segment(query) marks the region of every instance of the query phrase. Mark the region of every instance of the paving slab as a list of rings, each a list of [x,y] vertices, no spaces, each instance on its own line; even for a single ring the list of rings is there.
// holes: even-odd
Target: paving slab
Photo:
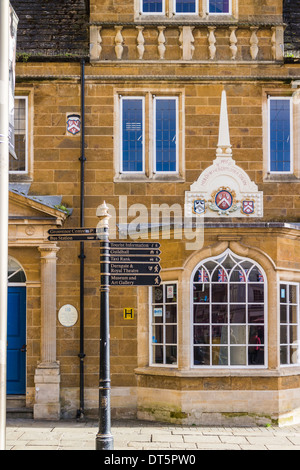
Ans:
[[[133,420],[112,421],[112,432],[114,439],[114,451],[157,451],[164,450],[172,452],[178,451],[185,452],[196,452],[204,450],[300,450],[300,425],[281,428],[271,426],[267,427],[250,427],[190,426],[182,426]],[[7,419],[7,437],[6,446],[8,450],[94,450],[98,428],[98,421],[82,420],[62,420],[58,422],[46,421],[36,421],[29,419]]]

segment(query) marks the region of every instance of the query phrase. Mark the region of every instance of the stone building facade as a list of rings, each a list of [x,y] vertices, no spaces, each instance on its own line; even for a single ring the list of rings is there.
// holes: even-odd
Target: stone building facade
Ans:
[[[300,395],[299,314],[300,256],[300,147],[299,143],[300,107],[299,35],[295,34],[293,2],[278,0],[189,0],[135,0],[84,1],[60,2],[60,11],[52,10],[53,2],[26,2],[12,1],[19,18],[16,100],[16,131],[20,160],[10,163],[9,292],[9,315],[22,325],[24,346],[17,355],[10,353],[9,397],[17,395],[36,418],[58,418],[97,415],[98,401],[100,279],[99,242],[49,241],[49,228],[97,227],[97,210],[104,200],[110,209],[110,240],[160,242],[162,283],[159,287],[110,286],[110,325],[112,401],[112,417],[132,417],[188,424],[243,424],[275,422],[281,425],[299,422]],[[67,325],[58,314],[69,307],[73,319]],[[123,315],[126,307],[134,310],[133,319]]]

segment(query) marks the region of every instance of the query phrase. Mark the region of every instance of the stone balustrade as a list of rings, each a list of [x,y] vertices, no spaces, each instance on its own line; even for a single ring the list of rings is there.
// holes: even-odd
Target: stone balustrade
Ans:
[[[214,24],[192,23],[179,24],[175,23],[155,24],[125,24],[104,23],[90,25],[91,62],[115,60],[134,61],[134,60],[183,61],[283,61],[283,36],[284,28],[282,24]]]

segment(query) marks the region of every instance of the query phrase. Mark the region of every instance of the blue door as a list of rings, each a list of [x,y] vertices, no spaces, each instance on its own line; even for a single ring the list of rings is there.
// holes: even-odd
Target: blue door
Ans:
[[[25,386],[26,350],[26,287],[20,286],[8,286],[8,297],[7,342],[7,394],[25,394]]]

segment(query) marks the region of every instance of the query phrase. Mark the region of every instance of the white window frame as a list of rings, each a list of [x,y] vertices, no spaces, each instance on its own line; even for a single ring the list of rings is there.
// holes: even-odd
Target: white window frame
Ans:
[[[10,176],[11,175],[27,175],[29,171],[28,153],[29,139],[29,133],[28,112],[28,96],[24,95],[16,95],[14,100],[17,100],[21,99],[25,100],[25,133],[26,137],[25,148],[25,170],[9,171]],[[15,133],[16,135],[16,131],[14,131]]]
[[[267,290],[268,286],[266,273],[260,265],[253,260],[249,258],[239,256],[233,253],[229,248],[219,255],[207,258],[198,263],[192,273],[190,280],[190,337],[191,338],[190,345],[190,365],[191,369],[202,370],[216,370],[221,369],[225,370],[238,369],[248,370],[261,369],[268,369],[268,326],[267,322],[268,316],[267,314],[268,310],[268,294]],[[250,262],[260,270],[264,277],[264,282],[262,283],[264,286],[264,359],[264,365],[211,365],[195,365],[194,362],[194,317],[193,318],[194,302],[193,291],[194,277],[198,269],[204,264],[209,261],[214,261],[228,254],[230,254],[235,258],[240,259],[239,264],[245,261]],[[248,351],[249,344],[247,341],[248,329],[247,331],[248,321],[246,317],[246,351]],[[211,362],[211,351],[212,343],[209,343],[210,351],[210,364]],[[212,323],[210,320],[209,324],[209,328],[211,328]],[[247,297],[245,304],[248,305]],[[230,344],[228,342],[228,349],[230,348]],[[229,281],[228,284],[228,290],[229,288]],[[221,262],[220,266],[222,266]]]
[[[177,12],[176,9],[176,0],[173,0],[173,11],[176,16],[192,16],[199,15],[199,0],[194,0],[195,6],[195,12],[187,13],[181,12]]]
[[[178,96],[165,96],[153,95],[153,173],[160,175],[179,175],[179,103]],[[156,168],[156,104],[157,100],[175,100],[176,106],[176,171],[157,171]]]
[[[154,367],[174,368],[178,368],[179,345],[178,342],[179,335],[178,332],[179,324],[178,313],[178,304],[179,306],[178,297],[178,281],[174,281],[170,280],[171,281],[163,281],[160,286],[171,285],[176,285],[177,301],[176,300],[177,314],[177,324],[176,322],[177,330],[177,339],[176,343],[177,351],[177,360],[176,364],[158,363],[153,362],[153,354],[152,329],[153,325],[155,325],[152,321],[152,307],[154,303],[153,300],[153,287],[149,287],[149,366]],[[163,327],[164,340],[162,345],[164,349],[167,345],[165,339],[165,327],[166,323],[162,323]],[[168,305],[165,301],[167,299],[163,299],[162,306],[165,312],[165,306]],[[175,303],[170,303],[170,305],[175,305]],[[163,290],[165,291],[165,286]]]
[[[293,117],[293,100],[291,96],[273,96],[268,96],[267,104],[268,108],[268,120],[267,118],[268,125],[268,173],[273,175],[286,174],[294,174],[294,151],[293,124],[294,126]],[[271,171],[271,140],[270,135],[271,127],[270,104],[274,100],[286,100],[290,101],[290,171]]]
[[[119,121],[120,129],[119,128],[120,135],[120,173],[126,175],[140,175],[145,174],[145,96],[121,96],[120,99],[120,123]],[[137,99],[142,101],[142,117],[143,135],[142,139],[143,151],[143,158],[142,162],[143,166],[141,171],[124,171],[123,168],[123,101],[126,100],[137,100]]]
[[[217,16],[224,15],[232,15],[232,0],[229,0],[229,12],[227,13],[218,13],[210,12],[209,10],[209,6],[210,0],[206,0],[206,6],[208,14],[211,15]]]
[[[140,11],[142,15],[153,16],[161,15],[165,15],[166,9],[166,0],[162,0],[162,12],[144,12],[143,9],[143,0],[140,0]]]
[[[296,293],[297,297],[296,301],[297,309],[297,331],[298,343],[297,347],[298,363],[284,363],[282,364],[280,360],[280,367],[296,367],[300,365],[300,307],[299,303],[300,295],[300,284],[296,282],[292,282],[281,280],[279,282],[279,311],[281,305],[290,305],[290,301],[285,303],[281,302],[280,291],[280,285],[292,286],[296,286]],[[279,330],[283,324],[289,328],[292,324],[289,322],[285,323],[281,323],[280,318],[280,311],[279,314]],[[283,345],[291,346],[291,343],[289,342],[286,344],[281,342],[279,337],[279,349]],[[290,351],[288,351],[288,356],[290,361]]]

